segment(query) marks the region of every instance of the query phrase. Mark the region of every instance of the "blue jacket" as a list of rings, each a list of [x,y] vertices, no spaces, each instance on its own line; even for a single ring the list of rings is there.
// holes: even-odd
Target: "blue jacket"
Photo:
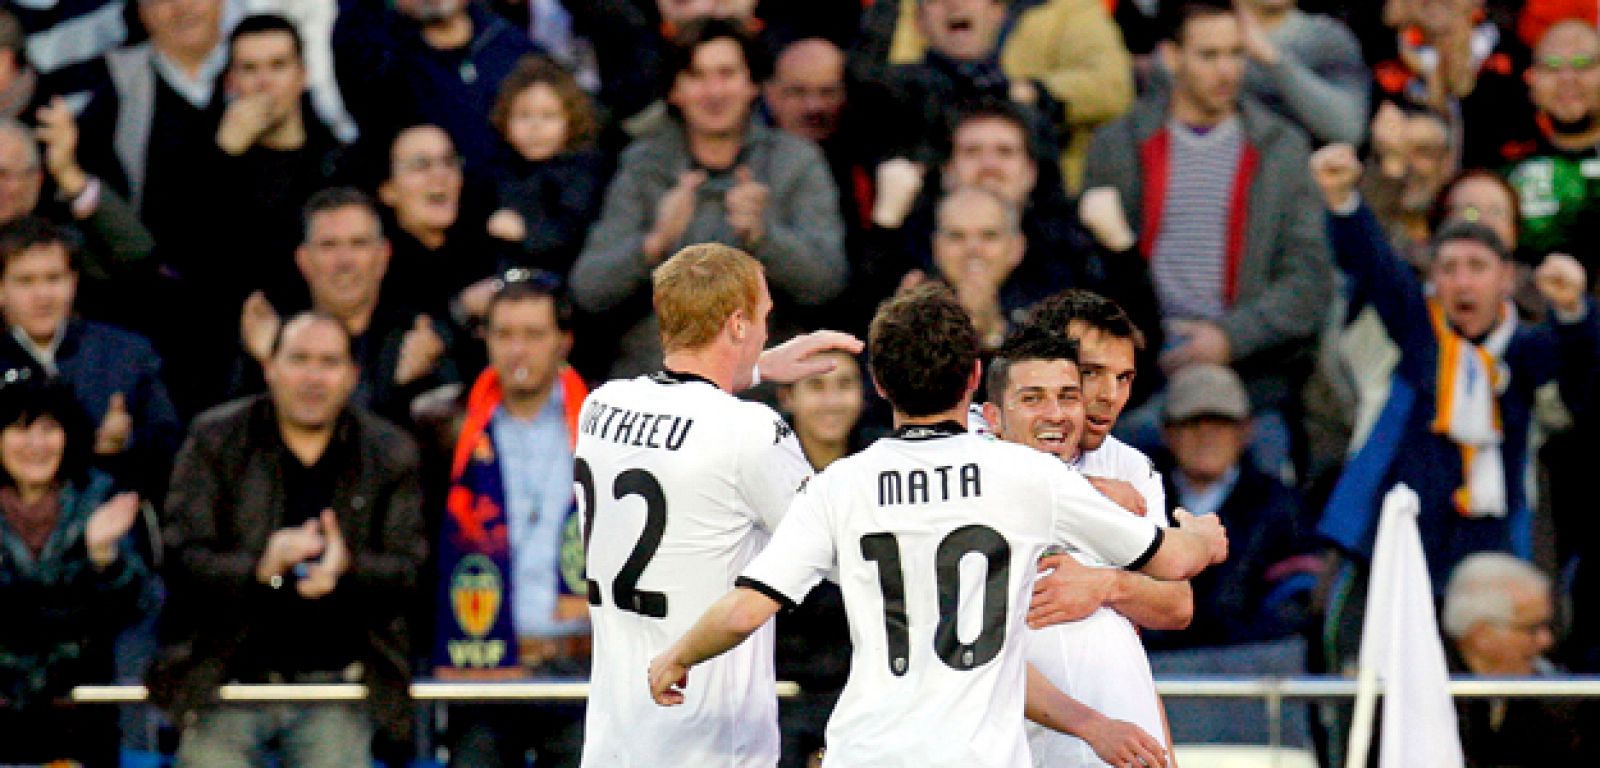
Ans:
[[[126,485],[137,487],[146,498],[159,499],[183,430],[161,375],[161,361],[151,344],[142,336],[102,323],[74,318],[68,322],[54,359],[60,376],[69,386],[91,424],[98,426],[105,415],[112,395],[122,393],[133,421],[133,433],[121,457],[102,466]],[[47,375],[42,365],[27,352],[8,329],[0,332],[0,372],[28,370],[30,375],[42,379]]]
[[[416,123],[438,124],[450,135],[459,154],[476,170],[490,167],[500,140],[488,118],[500,85],[522,56],[541,52],[527,35],[473,1],[468,7],[473,27],[473,38],[461,49],[443,51],[433,48],[422,37],[418,24],[388,9],[381,0],[340,0],[340,11],[332,39],[337,80],[349,108],[365,134],[384,141],[397,130]]]
[[[1469,553],[1485,550],[1511,551],[1525,557],[1531,554],[1531,523],[1524,487],[1529,431],[1535,391],[1550,380],[1558,380],[1565,403],[1575,412],[1584,410],[1592,375],[1600,358],[1600,325],[1592,299],[1582,320],[1569,325],[1552,320],[1540,325],[1519,325],[1502,359],[1511,372],[1509,385],[1499,399],[1504,438],[1501,448],[1509,513],[1505,518],[1467,518],[1456,512],[1451,496],[1462,483],[1463,472],[1459,448],[1449,439],[1430,430],[1436,411],[1438,342],[1428,316],[1423,285],[1407,264],[1394,254],[1374,214],[1363,204],[1353,216],[1328,215],[1327,225],[1336,258],[1349,279],[1352,292],[1371,302],[1401,353],[1388,403],[1366,444],[1346,466],[1319,526],[1319,533],[1363,561],[1370,557],[1382,495],[1400,481],[1416,490],[1422,502],[1418,522],[1436,591],[1441,591],[1451,568]]]

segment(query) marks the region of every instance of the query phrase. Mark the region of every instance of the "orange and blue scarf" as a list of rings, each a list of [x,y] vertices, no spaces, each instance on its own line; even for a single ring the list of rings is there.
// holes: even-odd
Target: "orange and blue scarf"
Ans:
[[[518,663],[516,635],[512,617],[512,556],[506,512],[504,476],[489,425],[504,396],[497,373],[491,367],[479,376],[468,396],[465,418],[453,457],[443,528],[439,541],[439,590],[433,660],[440,677],[516,677],[524,674]],[[559,602],[584,605],[584,581],[576,500],[565,514],[562,555],[558,560]],[[570,366],[559,373],[569,440],[576,443],[578,414],[589,390]]]

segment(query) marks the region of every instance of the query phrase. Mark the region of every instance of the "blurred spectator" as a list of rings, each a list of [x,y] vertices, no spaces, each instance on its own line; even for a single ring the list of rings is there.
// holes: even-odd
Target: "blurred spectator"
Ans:
[[[1298,529],[1299,504],[1292,490],[1242,459],[1249,437],[1250,405],[1238,376],[1225,366],[1196,365],[1172,377],[1164,410],[1164,439],[1172,460],[1167,497],[1193,514],[1218,514],[1232,533],[1229,560],[1214,573],[1205,573],[1193,580],[1197,608],[1190,626],[1180,633],[1151,635],[1150,644],[1164,648],[1232,645],[1280,640],[1295,634],[1303,627],[1306,606],[1293,600],[1297,587],[1302,599],[1314,583],[1304,577],[1303,563],[1291,560],[1304,552],[1307,543]]]
[[[1244,92],[1302,129],[1316,143],[1359,143],[1364,135],[1370,79],[1359,44],[1347,26],[1333,17],[1299,11],[1296,0],[1243,0],[1237,4],[1245,49],[1251,63],[1245,73]]]
[[[23,27],[14,14],[0,7],[0,118],[26,119],[39,107],[38,99],[42,92],[38,82],[38,74],[30,64]]]
[[[853,117],[846,78],[846,56],[838,46],[822,38],[808,38],[795,42],[778,52],[771,77],[763,84],[765,105],[776,127],[817,144],[827,159],[839,196],[839,207],[849,232],[857,234],[869,218],[872,199],[870,161],[865,152],[866,144],[862,132],[869,129]]]
[[[227,218],[226,180],[217,176],[222,155],[214,140],[224,103],[218,87],[228,59],[223,37],[224,0],[139,0],[136,7],[150,40],[110,52],[104,58],[109,76],[81,115],[80,155],[84,168],[127,194],[132,206],[155,239],[155,262],[161,269],[136,281],[121,281],[123,290],[136,291],[142,299],[136,328],[150,335],[171,371],[172,396],[184,415],[217,401],[224,388],[228,362],[227,327],[236,308],[228,306],[227,297],[211,290],[218,249],[230,236],[220,226]]]
[[[775,656],[778,679],[795,681],[801,688],[800,695],[780,701],[779,720],[783,744],[781,768],[809,768],[825,745],[825,726],[849,673],[851,645],[842,595],[836,585],[823,582],[794,610],[778,617]],[[858,358],[844,353],[829,353],[822,358],[834,362],[834,370],[778,387],[778,401],[811,464],[818,472],[867,444],[861,426],[867,387]]]
[[[673,68],[676,73],[669,99],[679,114],[661,133],[635,143],[623,155],[601,216],[572,272],[572,289],[577,306],[590,313],[605,313],[622,334],[611,377],[625,377],[658,369],[661,355],[656,319],[648,304],[651,269],[690,242],[720,242],[745,248],[764,265],[774,296],[774,335],[782,335],[790,308],[820,305],[840,294],[848,279],[837,196],[821,153],[809,142],[765,126],[751,114],[766,64],[754,42],[730,23],[714,19],[690,24],[678,40]]]
[[[590,651],[580,533],[573,489],[573,453],[579,409],[589,390],[565,361],[572,344],[570,305],[553,276],[542,272],[533,280],[508,283],[491,298],[483,323],[489,365],[466,395],[429,420],[452,458],[447,513],[439,545],[440,573],[448,582],[441,588],[433,655],[437,675],[455,677],[494,675],[582,678],[588,675]],[[530,748],[541,766],[577,766],[582,751],[582,703],[544,702],[510,706],[456,707],[450,713],[452,765],[521,767]],[[505,586],[494,616],[474,617],[456,603],[488,560],[498,572],[496,582]],[[485,646],[485,639],[503,652],[474,655],[465,649]]]
[[[193,229],[191,218],[208,196],[195,191],[210,189],[210,161],[216,156],[213,138],[223,105],[216,89],[228,61],[222,26],[224,0],[137,0],[138,15],[149,34],[148,41],[109,52],[104,58],[110,82],[97,90],[82,115],[83,143],[85,167],[127,190],[133,204],[165,250],[177,250],[180,245],[168,242]]]
[[[337,4],[326,0],[233,0],[234,6],[245,15],[267,14],[280,16],[291,21],[300,38],[302,58],[310,101],[316,113],[342,143],[353,143],[359,136],[359,129],[346,107],[335,74],[331,39],[339,8]]]
[[[1536,134],[1523,75],[1528,63],[1527,49],[1483,12],[1484,0],[1396,0],[1385,5],[1385,22],[1398,31],[1398,55],[1373,67],[1378,100],[1399,100],[1426,107],[1451,118],[1452,146],[1457,150],[1462,167],[1498,167],[1533,150]]]
[[[862,335],[878,302],[891,291],[898,274],[876,281],[865,276],[886,270],[874,262],[885,255],[869,245],[874,188],[874,160],[871,156],[871,130],[860,117],[862,110],[850,95],[855,88],[847,81],[847,61],[844,52],[831,41],[814,37],[796,41],[779,51],[771,77],[763,85],[765,109],[775,127],[818,144],[826,159],[838,194],[838,204],[845,230],[844,242],[851,278],[843,293],[828,303],[808,309],[795,319],[804,327],[823,326]]]
[[[1251,406],[1239,377],[1226,366],[1203,364],[1185,368],[1170,379],[1164,411],[1164,440],[1174,462],[1166,473],[1168,505],[1199,515],[1217,514],[1230,531],[1230,552],[1227,562],[1193,579],[1194,613],[1187,630],[1147,632],[1144,637],[1157,670],[1167,673],[1250,674],[1304,674],[1306,645],[1298,633],[1305,627],[1318,558],[1304,557],[1308,544],[1298,527],[1299,505],[1293,490],[1243,459],[1250,437]],[[1269,727],[1257,702],[1168,700],[1169,716],[1176,742],[1265,743]],[[1300,705],[1286,707],[1285,741],[1294,745],[1308,743],[1307,710]]]
[[[572,77],[547,58],[526,56],[504,81],[490,119],[503,139],[498,184],[498,210],[488,219],[488,233],[521,247],[518,264],[566,276],[580,251],[588,228],[598,216],[603,192],[605,158],[595,149],[598,127],[592,105]]]
[[[148,498],[159,500],[182,429],[161,376],[161,361],[145,338],[118,328],[72,316],[79,275],[77,247],[73,235],[39,218],[25,217],[0,228],[0,300],[8,332],[0,337],[0,366],[10,375],[39,381],[59,376],[76,398],[86,417],[96,426],[92,448],[96,462],[127,486],[137,488]]]
[[[1362,170],[1350,146],[1334,145],[1319,151],[1311,164],[1329,213],[1327,219],[1335,253],[1353,291],[1370,299],[1401,355],[1384,409],[1364,444],[1345,467],[1318,530],[1360,566],[1370,555],[1380,495],[1397,482],[1408,483],[1423,500],[1418,523],[1435,586],[1467,555],[1480,550],[1506,550],[1529,556],[1532,532],[1523,481],[1528,467],[1527,443],[1535,390],[1551,380],[1559,381],[1562,397],[1575,413],[1584,412],[1600,346],[1600,329],[1586,292],[1586,272],[1573,258],[1556,254],[1546,258],[1536,274],[1538,289],[1553,310],[1546,324],[1519,324],[1509,304],[1513,281],[1512,253],[1486,219],[1453,219],[1435,234],[1425,282],[1394,254],[1371,213],[1355,192]],[[1338,637],[1338,652],[1354,653],[1353,637]],[[1341,583],[1360,588],[1359,574]],[[1330,622],[1347,623],[1348,616],[1329,615]],[[1358,599],[1344,603],[1359,612]]]
[[[889,292],[906,270],[930,266],[937,203],[944,190],[960,186],[977,186],[990,190],[1022,212],[1021,225],[1026,247],[1013,287],[1018,304],[1029,304],[1070,286],[1100,291],[1130,308],[1140,326],[1156,327],[1159,316],[1145,260],[1132,253],[1133,236],[1112,236],[1108,229],[1127,229],[1124,217],[1103,205],[1087,202],[1094,195],[1086,195],[1083,205],[1088,217],[1082,221],[1060,186],[1053,163],[1040,165],[1032,151],[1024,113],[1004,102],[985,100],[962,109],[956,119],[950,156],[925,185],[923,172],[912,164],[898,160],[880,166],[873,252],[854,282],[878,286],[872,305]]]
[[[1543,654],[1553,645],[1554,608],[1550,580],[1536,568],[1506,553],[1480,552],[1464,559],[1453,569],[1445,592],[1440,626],[1447,639],[1451,670],[1486,676],[1553,676],[1561,673]],[[1529,766],[1563,762],[1588,762],[1581,725],[1579,702],[1568,699],[1510,698],[1461,698],[1456,701],[1463,750],[1469,766]]]
[[[978,78],[997,78],[1007,88],[994,94],[1038,108],[1043,116],[1060,124],[1062,172],[1069,188],[1076,191],[1089,141],[1094,130],[1126,112],[1134,98],[1132,63],[1121,34],[1107,12],[1107,5],[1097,0],[1044,0],[1012,4],[1000,0],[908,0],[874,3],[867,16],[867,36],[873,36],[872,25],[886,22],[895,25],[886,52],[888,62],[897,65],[921,62],[938,67],[956,61],[958,69],[999,68]]]
[[[146,267],[155,242],[129,205],[111,188],[85,172],[77,161],[77,124],[63,101],[56,100],[36,112],[41,125],[33,131],[15,119],[0,117],[0,225],[32,213],[57,223],[74,225],[86,236],[83,250],[81,310],[92,317],[119,320],[135,316],[141,302],[129,295],[126,284]],[[43,154],[34,140],[36,133],[44,145]]]
[[[1288,465],[1298,390],[1332,299],[1332,270],[1306,167],[1307,144],[1296,128],[1238,95],[1245,62],[1238,16],[1227,5],[1194,1],[1176,6],[1160,53],[1174,80],[1170,94],[1143,98],[1129,115],[1097,132],[1085,173],[1085,188],[1115,187],[1150,267],[1168,339],[1159,361],[1169,374],[1189,365],[1204,363],[1232,365],[1245,381],[1255,411],[1254,459],[1274,474]],[[1152,443],[1157,414],[1148,407],[1124,420],[1135,446]]]
[[[123,538],[138,518],[139,498],[132,492],[113,493],[114,481],[88,466],[94,434],[71,393],[59,384],[24,378],[8,380],[0,395],[0,559],[0,602],[7,618],[0,626],[0,761],[9,764],[45,764],[63,760],[91,766],[117,765],[119,750],[117,710],[110,707],[73,707],[69,698],[73,686],[108,683],[114,675],[113,642],[119,630],[138,621],[157,606],[154,581],[145,561]]]
[[[1389,100],[1380,106],[1371,123],[1371,155],[1360,190],[1389,235],[1391,246],[1409,262],[1418,263],[1431,234],[1433,209],[1445,183],[1456,174],[1451,161],[1450,131],[1444,118],[1429,110],[1401,107]]]
[[[868,110],[863,119],[878,129],[871,135],[873,156],[880,159],[905,159],[928,166],[945,156],[961,106],[982,99],[1017,103],[1034,138],[1028,145],[1036,153],[1035,162],[1052,165],[1058,149],[1056,121],[1060,109],[1049,93],[1031,81],[1019,80],[1015,87],[998,62],[999,37],[1006,19],[1006,5],[992,0],[938,0],[915,5],[917,22],[929,39],[929,52],[913,63],[893,64],[889,54],[894,4],[874,4],[863,23],[863,34],[850,55],[850,70],[863,91],[859,103]]]
[[[959,187],[946,194],[938,204],[936,229],[933,240],[933,263],[936,276],[950,285],[957,299],[972,320],[984,350],[993,352],[1003,342],[1010,327],[1020,321],[1027,303],[1018,299],[1016,282],[1011,279],[1022,258],[1025,245],[1016,208],[993,192],[980,187]],[[920,273],[912,272],[907,280],[913,284],[919,280]]]
[[[391,252],[375,205],[367,195],[351,188],[333,188],[314,194],[304,209],[304,238],[295,252],[295,260],[310,295],[310,309],[337,320],[350,338],[350,353],[358,372],[355,388],[349,393],[350,403],[401,423],[408,423],[410,402],[419,394],[457,379],[455,370],[446,354],[450,331],[443,322],[390,299],[382,290]],[[244,302],[239,322],[242,344],[247,356],[232,385],[235,393],[258,392],[265,383],[261,377],[269,368],[281,326],[280,314],[259,291]]]
[[[423,122],[442,127],[470,167],[479,171],[488,169],[500,143],[488,119],[500,84],[522,56],[539,51],[528,36],[471,0],[398,0],[392,10],[381,0],[339,0],[339,12],[332,39],[336,70],[342,92],[363,133],[381,142],[393,137],[402,127]]]
[[[383,296],[411,309],[433,313],[438,319],[446,318],[466,287],[481,284],[498,269],[507,249],[490,238],[482,215],[464,207],[463,161],[447,133],[437,125],[417,125],[401,131],[391,144],[387,177],[378,188],[378,198],[387,209],[385,227],[393,244],[393,257],[383,286]],[[475,315],[482,312],[479,304],[466,313]]]
[[[217,290],[230,294],[227,301],[235,308],[251,290],[265,290],[277,301],[303,303],[291,260],[300,227],[301,208],[313,193],[329,186],[340,168],[345,148],[311,107],[302,41],[294,26],[282,16],[257,15],[244,18],[230,35],[228,67],[223,80],[228,102],[214,138],[223,155],[218,174],[228,182],[218,193],[228,197],[226,230],[233,244],[232,257],[212,265]]]
[[[331,316],[307,313],[285,321],[266,367],[270,394],[227,403],[198,417],[176,462],[165,514],[169,603],[163,622],[164,645],[149,678],[153,700],[171,713],[181,730],[178,765],[244,764],[275,744],[284,765],[366,765],[375,729],[404,744],[411,706],[406,696],[409,670],[405,613],[417,598],[417,576],[428,545],[422,522],[417,450],[410,438],[388,423],[347,404],[358,378],[345,329]],[[216,701],[217,687],[228,681],[294,683],[364,682],[371,692],[366,702],[230,706]]]
[[[1521,218],[1520,227],[1525,247],[1538,254],[1560,251],[1577,256],[1592,272],[1600,260],[1600,223],[1595,220],[1600,210],[1600,109],[1600,35],[1591,24],[1567,20],[1551,27],[1535,49],[1534,60],[1526,75],[1532,100],[1538,110],[1539,140],[1537,150],[1508,168],[1506,176],[1519,195]]]
[[[781,385],[778,389],[778,401],[782,411],[786,413],[804,452],[814,468],[820,471],[836,460],[866,447],[859,423],[865,407],[866,385],[860,363],[855,357],[836,351],[823,356],[835,366],[831,371],[806,378],[794,383]]]

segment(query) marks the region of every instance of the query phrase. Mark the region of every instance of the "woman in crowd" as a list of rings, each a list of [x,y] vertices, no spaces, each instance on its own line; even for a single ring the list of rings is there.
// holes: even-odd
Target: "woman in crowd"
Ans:
[[[0,615],[7,617],[0,624],[0,765],[75,760],[87,766],[116,765],[118,749],[117,709],[110,707],[73,708],[68,698],[74,685],[111,683],[114,666],[112,643],[118,632],[154,607],[152,575],[140,556],[124,539],[138,516],[139,498],[131,492],[114,493],[112,478],[89,467],[95,435],[70,392],[58,384],[24,380],[0,388],[0,523]]]

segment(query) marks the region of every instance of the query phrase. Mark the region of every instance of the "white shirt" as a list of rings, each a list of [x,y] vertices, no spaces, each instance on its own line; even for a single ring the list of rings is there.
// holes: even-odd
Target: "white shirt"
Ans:
[[[1064,693],[1107,717],[1135,724],[1167,747],[1160,705],[1147,656],[1134,626],[1124,615],[1103,606],[1082,620],[1028,631],[1028,661]],[[1109,435],[1099,449],[1082,454],[1073,464],[1083,475],[1126,481],[1143,495],[1150,519],[1159,525],[1168,526],[1162,477],[1143,453]],[[1035,767],[1065,768],[1106,765],[1083,740],[1028,722],[1027,731]],[[1081,550],[1072,553],[1080,562],[1093,567],[1106,567],[1110,564]]]
[[[680,374],[658,374],[608,383],[589,394],[580,415],[575,471],[585,530],[594,656],[582,765],[592,768],[680,765],[696,768],[771,768],[780,756],[771,623],[731,652],[694,668],[683,706],[664,708],[651,701],[646,673],[651,659],[684,634],[712,603],[731,590],[736,576],[763,546],[811,469],[790,427],[767,406],[737,399],[702,378]]]
[[[769,547],[746,570],[742,582],[787,603],[798,603],[819,580],[836,567],[851,631],[853,655],[849,679],[827,728],[827,767],[991,766],[1013,768],[1030,764],[1023,724],[1025,669],[1021,639],[1037,558],[1050,546],[1066,542],[1115,564],[1141,564],[1160,546],[1160,530],[1119,509],[1054,457],[1020,446],[961,433],[950,427],[906,429],[830,466],[803,488]]]

